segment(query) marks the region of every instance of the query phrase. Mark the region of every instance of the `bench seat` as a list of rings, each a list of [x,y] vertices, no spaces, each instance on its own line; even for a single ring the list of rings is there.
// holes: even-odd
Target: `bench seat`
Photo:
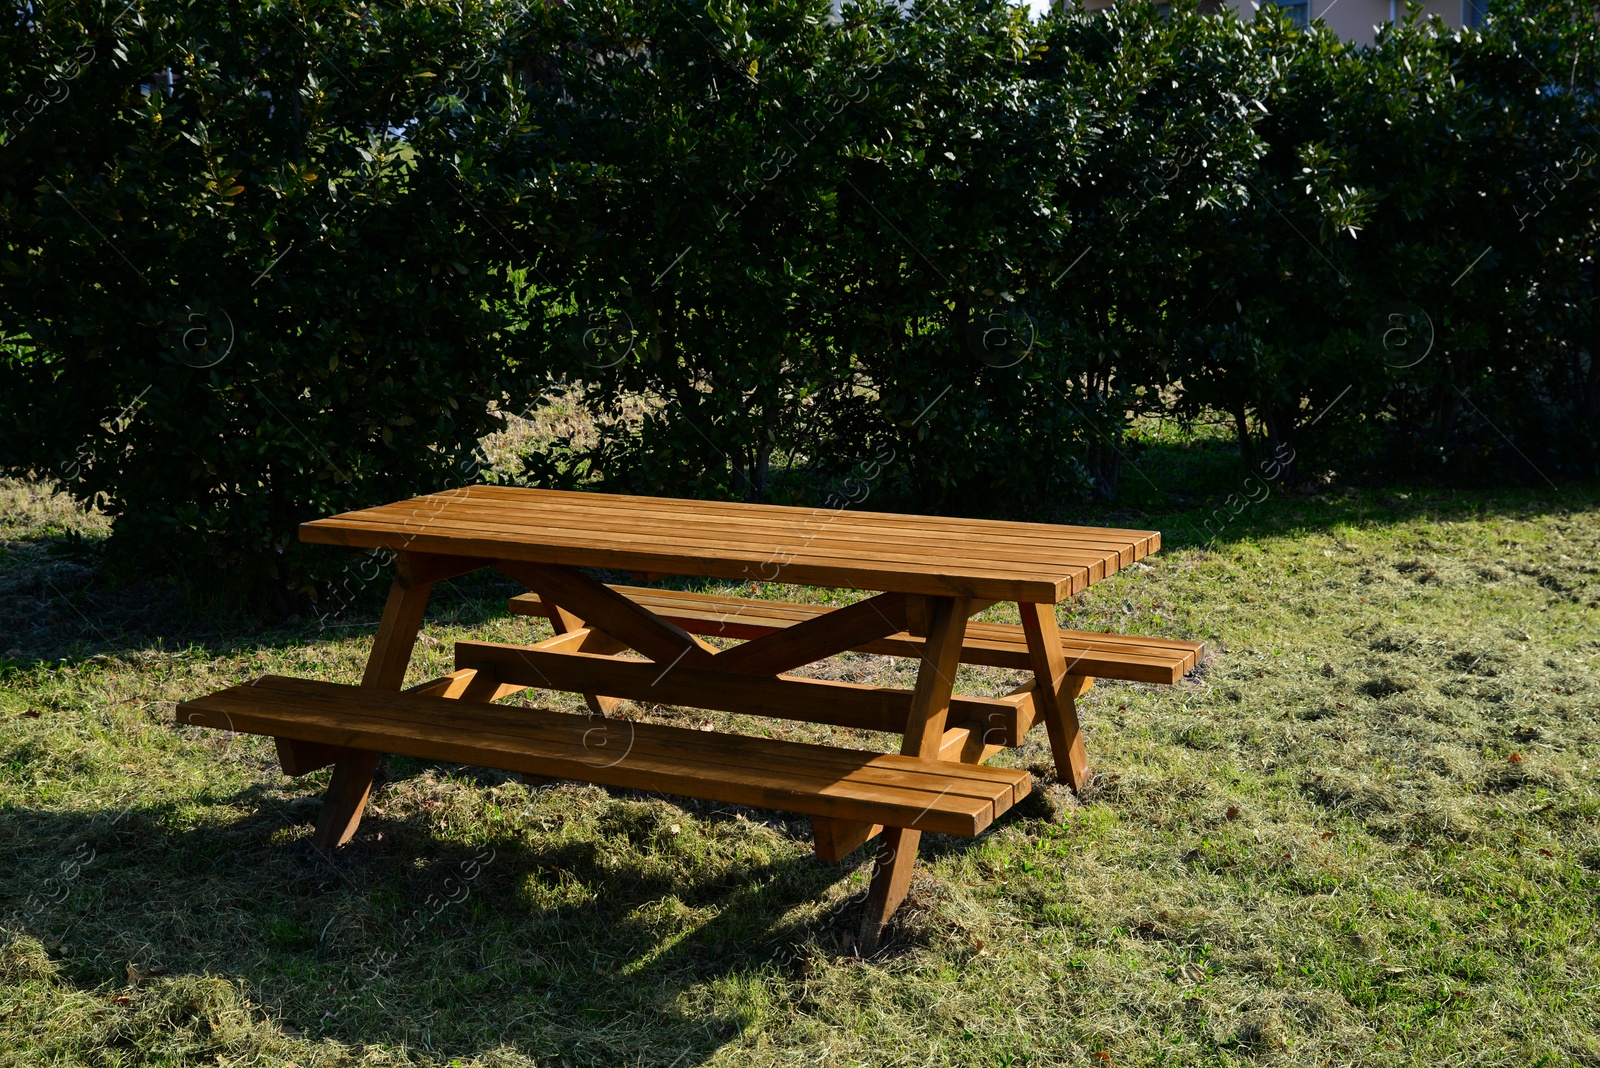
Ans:
[[[618,585],[611,588],[690,633],[710,637],[754,639],[834,610],[832,606],[799,604],[722,595]],[[1069,674],[1094,678],[1161,684],[1174,684],[1196,666],[1203,651],[1202,643],[1169,639],[1072,631],[1060,632]],[[968,622],[960,662],[1025,671],[1033,668],[1022,627],[1016,625]],[[921,658],[925,639],[903,632],[855,648],[857,652]],[[535,593],[527,593],[509,599],[512,614],[549,617],[550,609]]]
[[[793,812],[816,817],[969,836],[979,833],[1032,789],[1025,771],[698,730],[267,675],[178,705],[177,722],[356,750],[396,754]]]

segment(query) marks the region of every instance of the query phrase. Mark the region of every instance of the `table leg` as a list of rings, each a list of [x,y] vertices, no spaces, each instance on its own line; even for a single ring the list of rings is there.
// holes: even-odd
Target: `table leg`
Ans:
[[[1080,678],[1068,674],[1053,605],[1021,603],[1019,607],[1036,682],[1034,693],[1038,711],[1045,721],[1059,778],[1077,792],[1086,784],[1086,755],[1073,696],[1084,688]]]
[[[398,575],[393,582],[361,684],[365,688],[397,691],[401,689],[431,589],[431,583],[408,584]],[[362,817],[380,753],[346,748],[334,765],[334,770],[313,835],[313,845],[323,849],[337,848],[352,837]]]
[[[902,754],[927,759],[938,759],[971,603],[967,598],[931,597],[927,599],[928,636],[913,695],[902,746]],[[857,941],[863,954],[874,953],[886,922],[905,897],[908,890],[922,832],[912,828],[887,828],[881,837]]]

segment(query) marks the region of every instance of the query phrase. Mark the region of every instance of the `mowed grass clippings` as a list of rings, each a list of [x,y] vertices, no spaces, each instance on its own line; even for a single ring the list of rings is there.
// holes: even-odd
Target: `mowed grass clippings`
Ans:
[[[1208,548],[1191,513],[1089,520],[1170,530],[1165,550],[1062,607],[1064,626],[1205,639],[1211,652],[1199,673],[1174,688],[1100,682],[1081,702],[1094,778],[1080,799],[1053,781],[1042,731],[998,760],[1035,770],[1037,794],[976,841],[928,835],[912,892],[879,958],[857,960],[850,940],[868,855],[827,866],[811,857],[805,819],[567,783],[533,789],[502,773],[390,757],[357,840],[332,856],[313,851],[308,838],[327,773],[284,779],[268,739],[172,725],[173,702],[269,671],[354,682],[371,636],[371,616],[252,629],[238,620],[137,611],[126,592],[54,550],[69,530],[103,530],[42,492],[8,486],[1,567],[11,587],[0,639],[0,875],[0,1064],[733,1065],[1600,1064],[1599,872],[1600,508],[1593,493],[1278,495],[1238,515]],[[413,681],[445,671],[455,639],[525,640],[548,630],[504,613],[505,586],[483,578],[440,585],[413,668]],[[628,716],[849,743],[851,733],[691,710],[627,705]],[[820,667],[820,675],[906,685],[911,667],[888,658],[849,656]],[[962,690],[1000,694],[1017,675],[963,669]],[[758,585],[756,595],[842,600],[853,595]],[[538,694],[539,703],[577,711],[576,697]]]

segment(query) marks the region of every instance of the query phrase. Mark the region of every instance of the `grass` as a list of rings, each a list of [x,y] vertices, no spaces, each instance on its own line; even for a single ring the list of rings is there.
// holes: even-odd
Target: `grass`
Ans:
[[[1085,513],[1087,521],[1149,524],[1167,532],[1167,549],[1062,606],[1067,626],[1202,638],[1211,650],[1201,672],[1177,687],[1099,683],[1082,702],[1094,779],[1080,798],[1053,782],[1042,732],[998,761],[1036,769],[1037,795],[975,841],[929,836],[911,896],[878,958],[857,960],[847,939],[868,861],[865,851],[832,866],[812,859],[804,819],[565,783],[534,790],[498,772],[390,758],[358,839],[331,857],[307,844],[323,774],[284,780],[266,740],[172,725],[173,701],[268,671],[355,680],[372,618],[260,626],[210,618],[159,584],[109,585],[97,576],[92,549],[104,526],[34,486],[0,488],[0,875],[0,1065],[727,1065],[1600,1064],[1600,726],[1598,722],[1600,493],[1401,489],[1274,494],[1230,517],[1215,542],[1202,525],[1244,475],[1220,441],[1176,442],[1155,429],[1126,485],[1143,510]],[[483,578],[447,584],[435,598],[413,677],[438,674],[458,636],[513,640],[545,632],[504,612],[505,587]],[[844,740],[850,733],[638,705],[631,716]],[[903,681],[907,665],[862,655],[826,665],[835,677]],[[971,671],[966,692],[1003,692],[1012,673]],[[768,585],[760,596],[832,596]]]

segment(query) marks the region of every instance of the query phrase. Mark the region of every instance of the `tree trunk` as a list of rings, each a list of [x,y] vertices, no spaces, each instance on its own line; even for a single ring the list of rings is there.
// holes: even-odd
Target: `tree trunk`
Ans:
[[[1591,341],[1588,348],[1589,364],[1584,390],[1582,417],[1585,424],[1593,424],[1600,415],[1600,251],[1598,249],[1590,266],[1591,294]]]
[[[1297,458],[1293,450],[1293,441],[1297,424],[1297,406],[1280,408],[1266,408],[1261,411],[1267,432],[1269,455],[1279,468],[1279,479],[1286,484],[1294,484],[1297,479]]]
[[[1256,463],[1254,443],[1249,432],[1246,407],[1243,401],[1236,401],[1232,411],[1241,461],[1249,468],[1254,468]]]

